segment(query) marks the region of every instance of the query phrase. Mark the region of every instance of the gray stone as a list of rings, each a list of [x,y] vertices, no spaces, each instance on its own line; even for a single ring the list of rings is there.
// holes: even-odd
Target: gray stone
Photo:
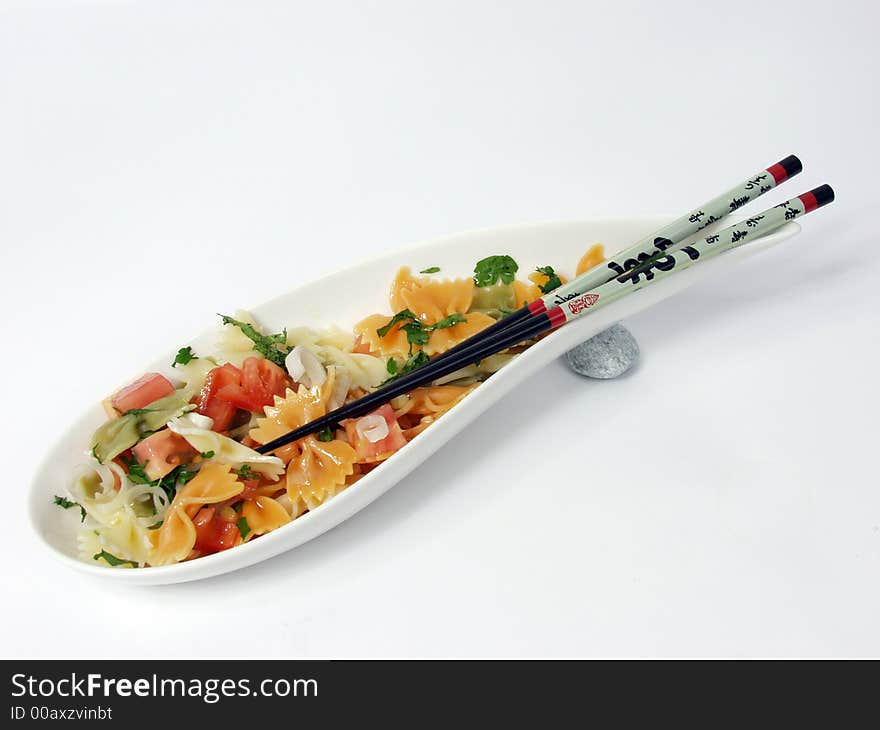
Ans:
[[[628,371],[638,360],[640,352],[638,344],[632,334],[620,324],[615,324],[567,352],[565,356],[568,364],[574,372],[587,377],[602,379],[616,378]]]

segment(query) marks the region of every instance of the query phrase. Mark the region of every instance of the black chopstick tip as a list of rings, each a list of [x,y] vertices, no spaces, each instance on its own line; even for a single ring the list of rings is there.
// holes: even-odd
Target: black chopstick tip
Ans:
[[[798,174],[804,169],[801,161],[796,155],[789,155],[778,163],[785,171],[788,178]]]
[[[811,194],[815,197],[816,201],[817,207],[821,207],[835,201],[835,193],[829,184],[824,184],[810,191]]]

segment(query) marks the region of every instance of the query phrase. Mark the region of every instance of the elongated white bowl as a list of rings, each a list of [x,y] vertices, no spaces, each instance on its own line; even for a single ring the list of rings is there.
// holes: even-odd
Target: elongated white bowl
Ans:
[[[81,460],[90,434],[105,418],[99,402],[106,394],[95,394],[95,405],[72,425],[61,440],[49,450],[31,485],[30,512],[33,526],[49,550],[69,566],[95,575],[135,584],[164,584],[200,579],[243,568],[300,545],[344,521],[384,493],[512,388],[572,347],[615,323],[681,290],[700,279],[796,234],[801,228],[791,222],[774,233],[684,271],[600,309],[550,334],[490,379],[389,460],[324,505],[276,531],[231,550],[176,565],[141,569],[113,569],[83,562],[75,557],[76,510],[62,510],[52,504],[52,496],[67,484],[73,466]],[[388,312],[389,285],[398,267],[409,264],[415,271],[431,266],[440,266],[443,276],[470,276],[475,261],[492,254],[511,254],[520,264],[523,273],[551,263],[563,274],[572,275],[575,264],[591,243],[601,241],[611,254],[665,224],[662,218],[588,220],[507,227],[457,234],[395,252],[332,274],[249,310],[271,330],[306,325],[319,328],[335,324],[347,329],[370,312]],[[165,371],[174,354],[171,348],[147,370]],[[217,334],[207,333],[192,341],[197,352]]]

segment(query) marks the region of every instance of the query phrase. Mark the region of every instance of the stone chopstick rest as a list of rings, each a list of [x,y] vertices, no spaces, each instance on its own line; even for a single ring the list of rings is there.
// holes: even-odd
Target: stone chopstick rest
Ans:
[[[579,375],[597,379],[612,379],[622,375],[632,368],[639,359],[640,351],[636,339],[626,328],[619,324],[615,324],[582,343],[566,353],[565,358],[570,368]]]

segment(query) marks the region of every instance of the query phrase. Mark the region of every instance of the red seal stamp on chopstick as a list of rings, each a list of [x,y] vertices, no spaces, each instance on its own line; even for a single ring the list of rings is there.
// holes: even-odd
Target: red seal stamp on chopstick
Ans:
[[[585,309],[594,305],[599,300],[599,295],[591,293],[587,293],[566,303],[566,305],[572,315],[576,315]]]

